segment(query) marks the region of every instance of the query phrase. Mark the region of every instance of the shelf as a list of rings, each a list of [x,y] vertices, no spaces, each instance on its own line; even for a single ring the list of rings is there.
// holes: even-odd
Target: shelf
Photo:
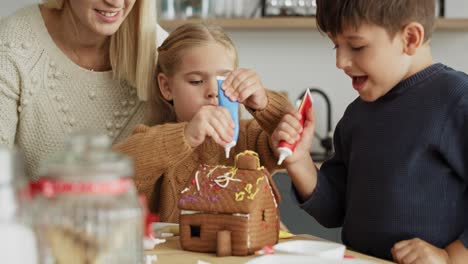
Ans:
[[[160,21],[160,25],[164,28],[169,30],[177,27],[185,23],[190,22],[203,22],[218,25],[226,29],[316,29],[316,25],[315,18],[307,18],[285,17],[279,18],[262,18],[244,19],[240,18],[226,19],[207,19],[203,20],[199,19],[179,20],[164,20]]]
[[[438,19],[436,22],[436,30],[455,31],[468,31],[468,19]]]
[[[274,18],[264,18],[244,19],[240,18],[228,19],[207,19],[203,20],[199,19],[179,20],[162,20],[159,22],[161,26],[167,30],[172,30],[181,25],[188,22],[202,22],[216,24],[226,29],[247,30],[275,30],[288,29],[311,30],[316,30],[317,28],[315,18],[311,17],[307,18],[289,17],[276,17]],[[437,19],[436,24],[436,30],[443,31],[468,31],[468,19]]]

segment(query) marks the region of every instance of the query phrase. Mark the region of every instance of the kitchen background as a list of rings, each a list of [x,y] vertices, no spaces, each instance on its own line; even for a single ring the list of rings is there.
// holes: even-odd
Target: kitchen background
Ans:
[[[303,92],[307,88],[314,87],[324,91],[331,101],[332,109],[332,128],[336,125],[345,110],[347,105],[358,96],[351,86],[351,80],[335,67],[335,54],[332,43],[315,29],[311,28],[289,28],[285,29],[275,28],[264,29],[254,26],[244,27],[238,26],[226,30],[234,41],[239,51],[241,67],[251,68],[257,71],[262,78],[264,85],[270,89],[287,92],[291,101],[295,101]],[[215,16],[242,17],[261,16],[262,9],[254,10],[255,4],[262,1],[248,0],[201,0],[197,1],[169,0],[159,0],[160,18],[171,19],[183,19],[189,16],[205,16],[211,19]],[[435,62],[441,62],[461,71],[468,72],[468,22],[462,20],[461,24],[467,25],[456,29],[447,27],[435,31],[432,42],[433,53]],[[332,240],[339,241],[340,237],[339,229],[327,229],[322,227],[311,217],[293,205],[289,196],[290,186],[288,176],[281,172],[275,178],[283,195],[283,202],[280,207],[283,221],[294,233],[308,233]],[[267,0],[268,8],[262,11],[266,15],[273,16],[278,14],[299,15],[310,15],[314,10],[306,9],[278,8],[280,4],[303,3],[307,5],[309,1],[293,0]],[[324,98],[318,94],[313,94],[315,100],[314,105],[317,117],[317,134],[321,137],[327,137],[327,117],[326,104]],[[468,18],[468,0],[445,0],[445,7],[442,13],[448,17],[457,18]],[[1,0],[0,17],[4,17],[25,5],[40,2],[36,0]],[[168,31],[172,30],[171,23],[162,22]],[[318,142],[313,151],[322,152]],[[212,3],[211,8],[204,8],[201,4]],[[190,8],[190,3],[194,3],[195,8]]]

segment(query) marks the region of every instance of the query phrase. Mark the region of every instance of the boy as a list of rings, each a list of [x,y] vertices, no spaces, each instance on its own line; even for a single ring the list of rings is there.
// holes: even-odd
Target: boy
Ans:
[[[309,154],[313,136],[314,124],[313,110],[309,112],[303,130],[299,124],[297,112],[284,117],[271,137],[276,146],[281,139],[292,143],[302,135],[293,155],[285,160],[288,172],[292,180],[294,192],[302,208],[327,227],[342,227],[342,241],[354,250],[403,263],[467,263],[468,254],[468,76],[441,64],[433,64],[430,46],[430,40],[434,22],[434,0],[317,0],[317,22],[320,30],[328,34],[336,49],[336,66],[352,78],[352,87],[359,93],[359,98],[350,104],[337,126],[334,137],[335,155],[317,171]]]

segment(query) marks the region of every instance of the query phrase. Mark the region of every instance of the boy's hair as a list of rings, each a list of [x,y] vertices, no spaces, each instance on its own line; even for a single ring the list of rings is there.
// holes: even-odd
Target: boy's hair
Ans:
[[[359,27],[361,23],[370,23],[385,28],[391,38],[408,23],[413,22],[419,22],[424,28],[424,42],[428,41],[431,37],[434,25],[435,17],[435,0],[317,0],[317,24],[320,31],[330,34],[333,36],[343,33],[344,27],[351,26],[355,28]]]
[[[149,94],[148,107],[148,124],[153,125],[176,121],[176,118],[172,103],[165,100],[161,93],[157,78],[160,72],[168,76],[172,76],[177,70],[182,60],[184,52],[189,49],[210,43],[216,43],[224,47],[234,55],[234,65],[237,69],[238,63],[237,51],[232,40],[227,35],[222,28],[218,26],[199,23],[187,23],[174,30],[166,39],[158,49],[158,57],[156,69],[156,74],[154,80],[154,85]]]
[[[115,34],[111,36],[110,52],[109,54],[114,78],[128,81],[128,83],[137,89],[138,97],[142,100],[146,100],[148,96],[148,92],[151,88],[152,84],[152,75],[156,66],[155,57],[157,56],[156,45],[156,5],[154,0],[140,0],[135,2],[134,6]],[[44,0],[44,7],[61,10],[73,0]]]

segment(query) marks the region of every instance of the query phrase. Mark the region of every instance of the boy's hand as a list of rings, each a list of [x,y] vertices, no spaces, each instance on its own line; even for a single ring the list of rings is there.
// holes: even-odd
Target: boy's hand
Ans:
[[[268,103],[268,100],[265,89],[257,73],[252,70],[241,68],[231,72],[223,83],[222,88],[225,92],[226,96],[233,101],[237,101],[254,110],[260,110],[265,109]]]
[[[282,119],[273,133],[271,137],[272,141],[272,148],[277,149],[280,141],[283,140],[291,144],[298,141],[295,149],[292,155],[285,159],[286,165],[289,166],[301,160],[305,157],[310,160],[310,149],[311,149],[314,136],[315,118],[313,107],[306,113],[305,119],[304,128],[301,127],[300,121],[300,114],[297,112],[286,114]]]
[[[415,239],[401,241],[395,244],[391,251],[392,255],[394,259],[397,263],[412,264],[417,264],[421,263],[428,264],[445,264],[450,262],[448,253],[444,249],[438,248],[418,238],[413,238]]]
[[[223,146],[231,142],[233,138],[235,125],[234,124],[227,108],[210,105],[206,105],[201,107],[192,119],[187,125],[185,129],[185,137],[189,145],[193,148],[197,147],[204,142],[207,136],[212,137],[215,142]]]

